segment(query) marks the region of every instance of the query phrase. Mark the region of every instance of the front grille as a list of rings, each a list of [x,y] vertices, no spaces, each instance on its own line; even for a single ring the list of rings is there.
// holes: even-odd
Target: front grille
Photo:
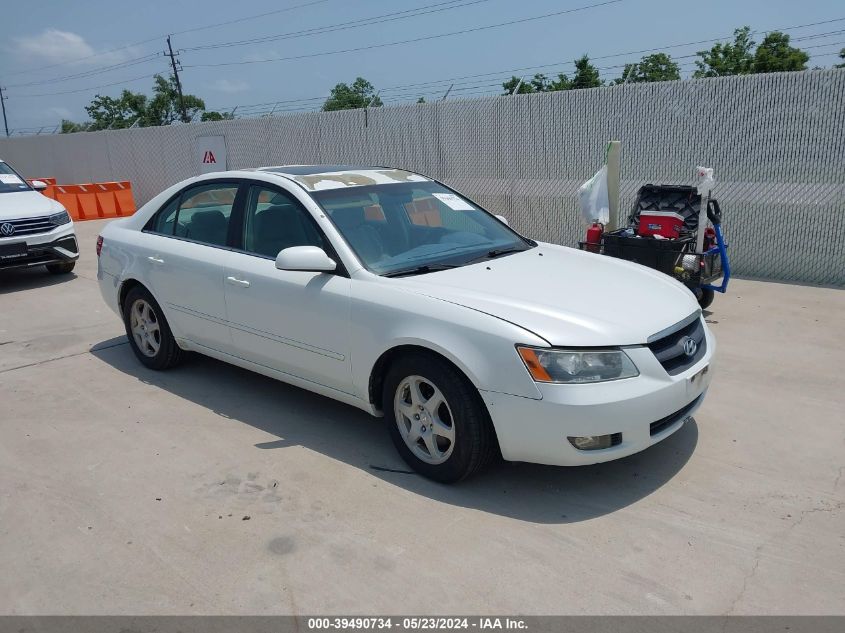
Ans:
[[[702,320],[697,313],[694,320],[685,325],[683,321],[680,323],[681,327],[647,343],[649,348],[669,375],[676,375],[693,366],[703,358],[706,352],[706,340]],[[686,339],[692,339],[696,345],[696,350],[691,356],[686,354],[685,347]]]
[[[13,237],[31,235],[48,232],[57,227],[49,220],[49,217],[34,218],[11,220],[3,220],[0,224],[9,223],[15,227],[14,233],[7,237]]]
[[[689,412],[695,407],[704,396],[703,394],[678,411],[657,421],[650,424],[650,435],[653,436],[672,426],[677,422],[686,417]]]

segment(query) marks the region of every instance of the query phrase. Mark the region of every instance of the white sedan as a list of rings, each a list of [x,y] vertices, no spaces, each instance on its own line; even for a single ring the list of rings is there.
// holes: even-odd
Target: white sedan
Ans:
[[[359,407],[375,416],[383,415],[396,448],[410,466],[432,479],[451,483],[471,475],[500,453],[506,459],[557,465],[589,464],[616,459],[645,449],[679,430],[704,398],[712,375],[708,368],[716,345],[691,292],[670,277],[632,263],[524,238],[472,201],[435,180],[400,169],[344,166],[287,166],[207,174],[181,182],[152,199],[132,217],[111,222],[98,239],[98,277],[104,301],[123,319],[133,351],[146,367],[163,370],[178,363],[186,350],[199,352]]]

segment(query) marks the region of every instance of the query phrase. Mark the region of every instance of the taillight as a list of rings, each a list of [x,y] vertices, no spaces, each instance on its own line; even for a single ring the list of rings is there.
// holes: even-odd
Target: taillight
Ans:
[[[101,255],[101,252],[103,244],[103,238],[102,236],[98,236],[96,244],[96,253],[98,257]]]

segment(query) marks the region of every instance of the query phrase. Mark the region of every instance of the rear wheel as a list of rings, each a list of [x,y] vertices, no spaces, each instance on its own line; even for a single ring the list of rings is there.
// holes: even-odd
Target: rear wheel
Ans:
[[[71,261],[69,262],[64,262],[51,264],[47,264],[46,268],[49,273],[56,275],[63,274],[67,274],[74,270],[76,261]]]
[[[180,363],[185,353],[178,346],[160,307],[150,293],[141,286],[136,286],[129,291],[124,302],[124,322],[128,339],[135,355],[148,368],[159,370],[170,368]]]
[[[496,439],[488,413],[476,389],[465,376],[449,363],[433,355],[413,354],[401,358],[388,370],[383,391],[383,408],[389,433],[399,453],[410,467],[429,478],[446,483],[456,482],[470,476],[488,464],[496,454]]]

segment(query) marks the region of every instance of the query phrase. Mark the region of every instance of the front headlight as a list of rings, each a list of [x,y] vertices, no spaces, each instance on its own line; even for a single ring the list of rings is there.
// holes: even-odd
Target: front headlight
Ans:
[[[634,364],[623,350],[570,350],[517,346],[517,350],[532,377],[538,382],[553,383],[589,383],[615,380],[638,376],[639,372]]]
[[[48,218],[51,224],[58,226],[69,223],[71,219],[67,211],[63,211],[52,215]]]

